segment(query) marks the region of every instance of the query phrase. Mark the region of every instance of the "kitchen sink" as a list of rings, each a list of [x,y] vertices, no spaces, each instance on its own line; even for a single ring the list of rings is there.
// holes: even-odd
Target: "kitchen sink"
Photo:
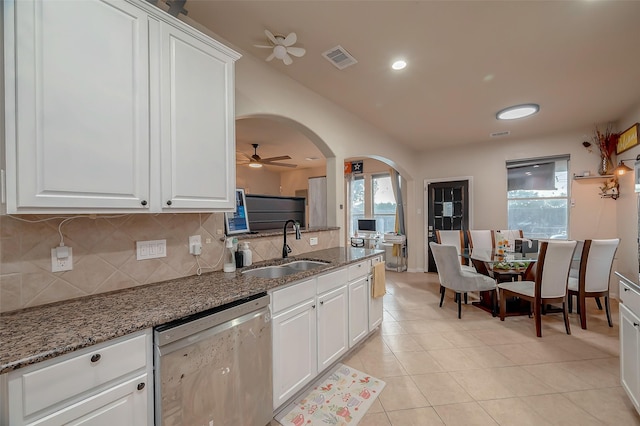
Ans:
[[[264,278],[278,278],[321,267],[328,264],[326,262],[306,260],[299,260],[279,265],[269,266],[247,270],[242,272],[242,274],[255,277]]]
[[[282,267],[294,269],[298,271],[305,271],[315,269],[328,264],[326,262],[307,260],[299,260],[295,261],[281,265]]]
[[[242,274],[255,277],[264,278],[279,278],[285,276],[295,274],[301,271],[291,268],[284,268],[279,265],[276,266],[270,266],[253,269],[241,272]]]

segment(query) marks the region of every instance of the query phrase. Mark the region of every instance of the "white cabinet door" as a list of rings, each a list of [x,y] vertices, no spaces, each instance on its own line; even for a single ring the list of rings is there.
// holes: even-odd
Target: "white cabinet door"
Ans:
[[[13,100],[16,108],[7,108],[7,209],[9,213],[40,212],[44,209],[53,208],[60,212],[89,208],[97,209],[106,208],[144,209],[149,191],[149,124],[148,35],[147,14],[127,2],[107,0],[59,1],[20,0],[13,3],[15,10],[15,28],[7,28],[5,44],[7,61],[5,66],[8,106]],[[8,27],[14,25],[11,16],[4,16]],[[10,15],[11,7],[7,7],[4,13]]]
[[[318,322],[317,326],[318,340],[318,372],[322,371],[329,366],[348,350],[348,293],[347,286],[345,285],[339,288],[324,294],[318,297]]]
[[[368,286],[368,282],[367,275],[349,283],[349,347],[353,347],[358,341],[365,337],[368,332],[368,305],[369,301]]]
[[[274,410],[282,404],[316,376],[317,372],[316,310],[316,302],[314,298],[276,315],[272,318],[273,346],[273,355],[274,369],[273,373],[274,399]]]
[[[235,157],[234,60],[218,46],[172,25],[162,24],[160,28],[161,35],[159,72],[161,145],[161,203],[163,209],[175,209],[205,211],[209,209],[235,209]],[[152,56],[152,65],[156,62]]]
[[[623,304],[620,304],[620,342],[621,346],[620,353],[621,377],[621,383],[626,392],[639,412],[640,412],[640,319]]]
[[[367,291],[369,302],[369,310],[368,314],[369,322],[369,331],[372,331],[382,323],[383,317],[383,297],[373,298],[372,295],[372,276],[370,276],[368,280],[368,287]]]
[[[110,388],[105,391],[67,407],[49,416],[28,424],[42,426],[55,426],[63,424],[101,426],[117,425],[122,426],[135,426],[148,424],[147,411],[148,388],[147,384],[148,378],[145,374]]]

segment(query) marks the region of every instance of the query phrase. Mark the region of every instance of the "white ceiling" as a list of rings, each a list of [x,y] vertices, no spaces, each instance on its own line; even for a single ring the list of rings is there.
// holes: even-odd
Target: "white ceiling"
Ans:
[[[420,151],[457,144],[476,144],[491,140],[490,133],[509,130],[511,134],[502,138],[532,138],[616,120],[640,103],[640,1],[586,0],[574,1],[220,1],[190,0],[185,4],[189,17],[227,40],[244,53],[266,58],[271,50],[254,48],[253,44],[266,44],[265,28],[276,34],[298,33],[298,45],[308,52],[288,66],[276,59],[267,64],[354,113],[400,142]],[[258,134],[255,129],[245,131],[238,121],[238,149],[252,154],[251,142],[264,143],[264,157],[294,153],[302,144],[270,136],[269,131],[277,132],[277,125]],[[540,103],[541,111],[531,118],[499,123],[495,118],[496,111],[508,106],[529,102]],[[359,61],[356,65],[340,71],[322,57],[322,53],[340,44]],[[391,61],[403,57],[408,63],[407,69],[397,72],[390,69]],[[269,150],[268,144],[280,144],[275,151]]]

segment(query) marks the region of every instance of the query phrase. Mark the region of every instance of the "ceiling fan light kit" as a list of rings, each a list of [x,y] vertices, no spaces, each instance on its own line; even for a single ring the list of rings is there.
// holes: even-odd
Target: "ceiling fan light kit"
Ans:
[[[254,143],[250,145],[254,148],[254,154],[250,156],[244,153],[240,152],[238,153],[246,158],[245,162],[236,160],[238,164],[245,164],[253,168],[259,168],[264,165],[294,168],[298,166],[295,164],[291,164],[276,162],[282,160],[288,160],[292,158],[288,155],[265,158],[261,158],[257,153],[257,149],[259,146],[259,144]]]
[[[297,36],[295,32],[289,33],[286,37],[281,35],[275,35],[265,28],[265,34],[272,45],[254,45],[255,47],[262,48],[268,48],[273,49],[272,53],[264,60],[270,61],[275,58],[283,61],[284,65],[289,65],[293,63],[293,60],[290,55],[297,57],[301,57],[305,55],[307,49],[293,46],[297,41]]]

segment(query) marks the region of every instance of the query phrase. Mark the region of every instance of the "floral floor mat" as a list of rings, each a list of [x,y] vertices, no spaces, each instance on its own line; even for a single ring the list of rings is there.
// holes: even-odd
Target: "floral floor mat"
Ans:
[[[362,372],[343,364],[339,364],[333,373],[328,375],[310,390],[308,394],[290,405],[275,419],[284,426],[315,426],[336,425],[345,426],[357,425],[385,386],[385,382],[370,376]]]

